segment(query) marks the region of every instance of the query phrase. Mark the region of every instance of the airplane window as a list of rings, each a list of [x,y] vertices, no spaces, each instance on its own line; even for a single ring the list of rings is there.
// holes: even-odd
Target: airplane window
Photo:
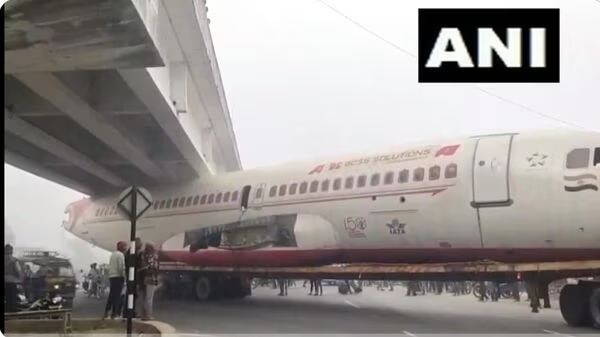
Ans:
[[[297,183],[293,183],[290,185],[289,194],[292,195],[296,194],[297,189],[298,185]]]
[[[220,192],[216,195],[216,199],[215,201],[216,203],[220,203],[222,199],[222,193]]]
[[[101,210],[99,207],[96,211],[96,217],[100,216],[100,212]]]
[[[336,178],[334,181],[333,185],[333,189],[336,190],[337,190],[341,189],[342,183],[342,179],[340,178]]]
[[[424,168],[418,168],[414,170],[413,179],[415,181],[423,181],[425,175]]]
[[[153,206],[154,210],[158,209],[159,203],[161,203],[157,200],[158,201],[155,201]]]
[[[284,196],[286,193],[287,189],[287,185],[285,184],[284,184],[280,186],[279,191],[279,196]]]
[[[223,202],[229,202],[230,196],[231,193],[229,192],[225,192],[223,198]],[[261,192],[262,194],[262,191]]]
[[[317,180],[313,181],[312,180],[310,187],[310,192],[312,193],[317,192],[319,184],[319,181],[315,181]]]
[[[596,166],[600,165],[600,147],[596,147],[595,149],[594,156],[594,160],[593,165]]]
[[[166,208],[171,208],[171,206],[172,200],[170,199],[168,199],[166,203]]]
[[[185,203],[186,200],[185,197],[181,197],[179,201],[178,207],[183,207]]]
[[[277,192],[277,186],[272,186],[270,189],[269,193],[269,197],[275,197]]]
[[[307,182],[303,182],[300,184],[299,193],[302,194],[306,193],[308,185]]]
[[[176,208],[178,203],[179,198],[175,198],[172,203],[173,208]]]
[[[207,195],[202,195],[201,199],[200,200],[200,204],[203,205],[205,204],[207,199]]]
[[[445,169],[445,178],[455,178],[457,175],[457,165],[454,163],[447,165]]]
[[[579,149],[575,149],[570,152],[567,156],[566,169],[573,169],[584,168],[588,167],[589,163],[589,159],[590,153],[589,149],[585,148],[581,148]]]
[[[398,181],[398,183],[407,183],[409,180],[409,176],[410,172],[408,169],[404,169],[399,172]]]
[[[323,192],[327,192],[329,189],[329,180],[327,179],[325,180],[323,180],[321,184],[321,191]]]
[[[440,176],[441,171],[440,166],[436,165],[429,168],[429,180],[437,180],[441,177]]]
[[[165,207],[166,200],[161,200],[159,208],[162,209]]]
[[[186,207],[189,207],[191,205],[193,198],[192,196],[189,196],[186,201]]]
[[[258,199],[262,198],[263,190],[263,188],[261,187],[259,187],[256,192],[255,197],[257,199]]]
[[[214,201],[214,194],[210,194],[208,198],[208,204],[212,204]]]
[[[347,177],[345,181],[345,189],[352,189],[354,184],[354,177],[350,176],[351,177]]]
[[[370,186],[375,186],[379,185],[380,179],[380,174],[378,173],[376,173],[371,176]]]
[[[238,196],[238,191],[234,191],[232,194],[231,199],[232,202],[235,202],[237,200]]]
[[[200,197],[199,195],[196,195],[193,200],[193,204],[194,206],[198,205]]]
[[[358,177],[357,182],[357,187],[360,188],[365,186],[366,185],[366,181],[367,179],[366,175],[362,175]]]
[[[384,184],[388,185],[393,183],[394,179],[394,172],[387,172],[384,178]]]

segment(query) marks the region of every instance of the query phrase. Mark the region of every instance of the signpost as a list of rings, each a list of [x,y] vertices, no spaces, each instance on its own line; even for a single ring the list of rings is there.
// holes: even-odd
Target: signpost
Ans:
[[[135,247],[136,229],[136,222],[152,205],[152,198],[150,194],[146,189],[134,186],[130,186],[121,193],[118,204],[118,208],[129,218],[131,222],[129,259],[130,263],[128,270],[127,289],[127,335],[131,337],[132,329],[132,323],[134,302],[135,284],[135,256],[136,251]]]

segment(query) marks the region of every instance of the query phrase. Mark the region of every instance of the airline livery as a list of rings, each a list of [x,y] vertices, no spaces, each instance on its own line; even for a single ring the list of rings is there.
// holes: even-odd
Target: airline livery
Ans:
[[[143,240],[162,245],[161,259],[205,266],[311,266],[338,263],[410,263],[475,261],[484,259],[505,262],[540,262],[597,259],[600,254],[600,133],[562,130],[487,135],[410,144],[385,152],[353,155],[217,175],[174,186],[157,186],[148,188],[154,199],[152,207],[138,223],[138,234]],[[85,199],[71,203],[66,210],[65,228],[81,238],[111,251],[117,241],[129,239],[129,222],[117,209],[118,194]]]

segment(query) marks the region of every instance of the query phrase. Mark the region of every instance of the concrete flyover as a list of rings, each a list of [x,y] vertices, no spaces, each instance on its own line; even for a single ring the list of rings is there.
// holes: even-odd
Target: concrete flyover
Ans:
[[[184,181],[207,175],[241,169],[238,151],[211,38],[205,0],[72,0],[50,1],[11,0],[4,6],[5,26],[5,162],[27,171],[89,195],[99,195],[111,192],[130,184],[149,186],[166,183]]]

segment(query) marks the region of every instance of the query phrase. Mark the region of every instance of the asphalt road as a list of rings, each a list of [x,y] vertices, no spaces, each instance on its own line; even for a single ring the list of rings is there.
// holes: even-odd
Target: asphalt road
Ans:
[[[421,336],[429,334],[452,334],[456,335],[473,334],[487,334],[502,335],[513,334],[569,336],[583,336],[600,335],[600,331],[590,328],[572,328],[565,324],[555,303],[554,308],[541,310],[538,314],[531,313],[528,303],[505,300],[498,302],[478,302],[473,295],[453,296],[448,294],[411,297],[404,296],[404,289],[399,287],[392,291],[379,292],[372,288],[366,288],[362,294],[341,296],[335,287],[324,287],[324,296],[316,297],[307,295],[307,290],[300,287],[290,288],[288,297],[277,297],[277,290],[265,288],[256,289],[251,297],[245,299],[203,303],[188,301],[162,301],[155,303],[155,318],[168,323],[182,333],[209,335],[225,335],[304,334],[338,334],[347,335],[398,334],[412,336]],[[105,301],[79,296],[75,303],[75,317],[101,317]]]

